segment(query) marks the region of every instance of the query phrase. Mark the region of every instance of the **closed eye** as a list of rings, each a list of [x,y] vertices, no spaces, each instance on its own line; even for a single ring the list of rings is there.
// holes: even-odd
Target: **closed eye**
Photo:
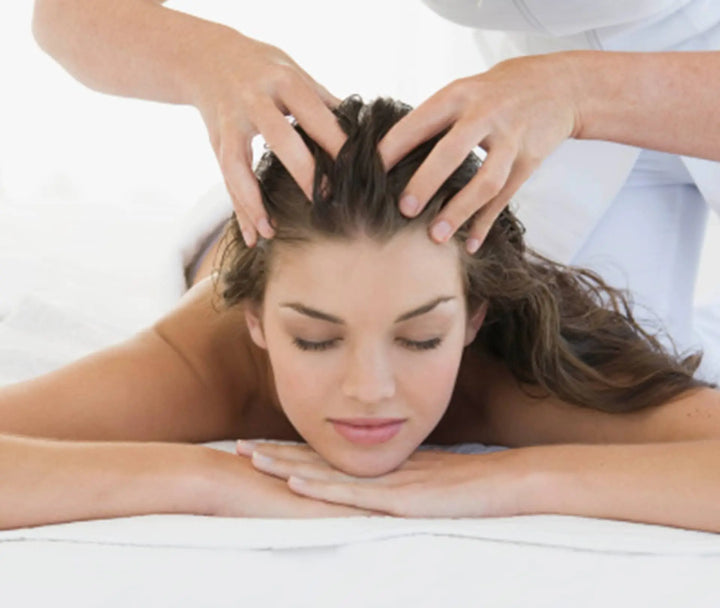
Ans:
[[[315,342],[304,340],[300,338],[293,338],[294,344],[303,351],[320,351],[329,349],[341,339],[338,338],[320,342]],[[429,340],[421,341],[416,341],[398,338],[398,341],[403,345],[412,350],[420,351],[425,350],[430,350],[438,347],[442,339],[438,337]]]

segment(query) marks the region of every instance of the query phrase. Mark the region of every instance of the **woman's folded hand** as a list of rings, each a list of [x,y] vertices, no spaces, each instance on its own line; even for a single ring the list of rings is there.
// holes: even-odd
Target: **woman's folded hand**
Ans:
[[[209,515],[227,517],[296,518],[321,518],[384,515],[383,513],[366,509],[329,502],[299,495],[291,490],[285,480],[264,473],[255,469],[250,460],[207,447],[208,451],[203,468],[203,481],[200,485],[203,490],[209,492],[208,502],[211,507]]]
[[[400,517],[439,518],[503,517],[523,514],[528,508],[530,491],[534,482],[531,470],[521,455],[521,450],[509,450],[467,455],[437,450],[417,451],[392,472],[376,477],[354,477],[334,468],[309,446],[281,445],[266,443],[248,446],[246,442],[239,442],[237,450],[239,455],[246,456],[255,468],[286,483],[297,495]]]

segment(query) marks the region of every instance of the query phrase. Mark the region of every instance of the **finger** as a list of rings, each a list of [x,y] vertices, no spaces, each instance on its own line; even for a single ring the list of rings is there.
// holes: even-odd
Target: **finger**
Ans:
[[[328,481],[347,481],[355,479],[325,464],[280,459],[267,456],[255,451],[252,456],[252,463],[254,467],[264,472],[274,476],[286,479],[293,475],[314,479]]]
[[[334,109],[342,103],[342,99],[337,97],[331,93],[323,86],[316,82],[314,82],[314,86],[317,92],[321,98],[324,104],[330,109]]]
[[[384,166],[387,172],[412,150],[448,127],[454,122],[456,115],[454,105],[448,103],[443,89],[426,100],[399,120],[378,143],[378,150],[383,161]]]
[[[419,214],[427,203],[447,178],[464,160],[484,135],[466,123],[457,122],[452,128],[436,145],[414,174],[405,188],[401,201],[401,210],[407,214],[411,210],[407,205],[408,196],[414,198],[414,210],[408,215],[412,216]]]
[[[334,159],[347,138],[334,115],[323,100],[313,88],[303,82],[302,86],[295,86],[292,91],[281,91],[283,103],[311,138],[316,142]]]
[[[251,455],[255,451],[271,457],[308,462],[325,462],[317,452],[307,445],[283,445],[266,442],[250,442],[238,441],[237,444],[238,449],[242,448],[244,454]]]
[[[459,227],[490,200],[496,197],[504,187],[510,174],[516,154],[514,147],[509,145],[498,146],[489,150],[485,161],[476,174],[443,208],[434,221],[430,229],[430,234],[435,241],[441,243],[447,241]]]
[[[319,480],[290,476],[288,480],[288,486],[295,492],[301,495],[336,503],[350,505],[365,509],[384,512],[395,515],[402,515],[401,502],[398,498],[401,488],[354,483],[327,482]]]
[[[253,123],[255,127],[263,136],[267,144],[303,191],[308,200],[312,200],[314,160],[309,150],[298,133],[275,106],[270,104],[255,112],[253,116]]]
[[[532,173],[532,168],[522,166],[513,170],[505,186],[501,191],[489,204],[485,206],[473,221],[469,234],[466,246],[469,253],[475,253],[483,243],[494,222],[502,211],[507,205],[512,197]]]
[[[231,196],[238,221],[245,230],[244,235],[252,236],[253,243],[257,231],[266,238],[271,238],[274,234],[263,205],[257,179],[251,168],[252,160],[252,153],[249,141],[237,142],[224,138],[219,151],[219,161],[228,191]]]
[[[233,193],[226,179],[225,182],[226,188],[231,198],[235,214],[235,218],[242,234],[246,246],[250,247],[254,246],[256,239],[256,232],[250,219],[235,195]]]
[[[333,109],[342,103],[342,100],[331,93],[324,86],[319,83],[302,68],[290,58],[290,61],[298,71],[305,79],[308,84],[320,97],[323,102],[328,108]]]

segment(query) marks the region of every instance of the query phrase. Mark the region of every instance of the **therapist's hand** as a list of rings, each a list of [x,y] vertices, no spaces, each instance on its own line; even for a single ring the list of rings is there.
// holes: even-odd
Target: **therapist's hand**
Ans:
[[[433,95],[394,125],[379,144],[379,150],[387,171],[412,149],[444,130],[450,128],[408,183],[400,202],[401,212],[410,217],[419,214],[432,196],[473,149],[480,144],[488,156],[474,178],[443,209],[433,223],[430,236],[437,242],[446,242],[468,218],[475,214],[466,246],[473,254],[483,242],[493,222],[517,190],[549,154],[566,139],[573,136],[578,127],[571,77],[560,53],[511,59],[498,64],[487,72],[454,81]],[[447,229],[436,232],[445,223]],[[413,201],[417,208],[411,210]]]
[[[228,28],[207,44],[203,60],[199,62],[193,82],[195,87],[195,104],[203,117],[246,243],[250,246],[255,245],[258,232],[267,239],[275,235],[263,206],[257,181],[252,169],[252,154],[251,141],[256,134],[262,134],[269,148],[273,150],[309,199],[312,195],[314,160],[299,135],[284,117],[291,113],[312,139],[318,142],[334,159],[346,138],[330,109],[340,102],[277,47],[251,39],[234,30]]]

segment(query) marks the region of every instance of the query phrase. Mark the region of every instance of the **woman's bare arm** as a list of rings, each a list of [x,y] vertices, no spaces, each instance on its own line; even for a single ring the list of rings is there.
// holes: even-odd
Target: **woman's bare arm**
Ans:
[[[217,312],[212,307],[213,292],[211,281],[207,278],[187,292],[176,307],[150,327],[125,341],[82,358],[52,372],[0,388],[0,433],[68,440],[113,441],[154,441],[203,442],[241,437],[244,405],[256,389],[257,375],[243,339],[245,328],[243,315],[235,311]]]
[[[210,515],[213,508],[210,483],[205,476],[213,451],[210,447],[157,443],[115,443],[58,441],[0,434],[0,530],[80,520],[96,519],[155,513],[190,513]]]
[[[516,465],[531,480],[522,510],[525,514],[549,513],[614,519],[662,525],[720,533],[720,517],[717,506],[720,501],[720,438],[704,440],[622,445],[557,445],[520,448]]]
[[[209,447],[171,443],[75,442],[0,435],[0,526],[1,530],[83,520],[112,518],[150,514],[187,514],[232,517],[283,517],[302,518],[371,515],[371,511],[348,506],[331,504],[295,495],[284,481],[256,471],[248,459]]]
[[[506,366],[494,359],[484,358],[482,364],[485,371],[492,380],[484,385],[482,412],[487,429],[487,443],[512,447],[522,447],[549,444],[566,444],[573,443],[592,444],[677,442],[720,438],[720,391],[710,388],[690,389],[659,405],[643,408],[637,411],[612,413],[575,405],[554,397],[534,398],[523,391]]]

